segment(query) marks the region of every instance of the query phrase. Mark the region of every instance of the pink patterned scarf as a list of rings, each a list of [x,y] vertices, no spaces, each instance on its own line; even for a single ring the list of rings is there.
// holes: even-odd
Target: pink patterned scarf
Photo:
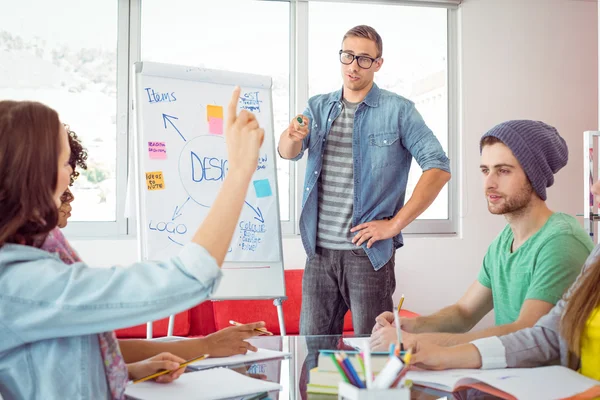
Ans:
[[[113,399],[121,400],[125,398],[125,390],[128,379],[128,370],[121,353],[115,333],[113,331],[98,334],[98,338],[107,378],[108,385]],[[40,248],[51,253],[56,253],[65,264],[72,264],[81,260],[75,250],[71,247],[59,228],[56,228],[48,234]]]

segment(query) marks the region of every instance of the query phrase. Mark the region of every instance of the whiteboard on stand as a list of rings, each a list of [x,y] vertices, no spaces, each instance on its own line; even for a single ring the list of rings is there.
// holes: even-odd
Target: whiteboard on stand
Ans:
[[[135,132],[134,139],[135,154],[136,200],[139,249],[143,260],[163,260],[177,255],[184,244],[190,240],[212,206],[228,170],[228,164],[224,132],[228,104],[235,85],[242,88],[237,110],[245,109],[254,113],[260,125],[265,131],[265,139],[260,151],[258,165],[247,192],[244,205],[223,268],[223,278],[212,299],[264,299],[285,297],[285,287],[273,125],[272,78],[249,74],[147,62],[139,62],[134,65],[135,80],[134,89]]]

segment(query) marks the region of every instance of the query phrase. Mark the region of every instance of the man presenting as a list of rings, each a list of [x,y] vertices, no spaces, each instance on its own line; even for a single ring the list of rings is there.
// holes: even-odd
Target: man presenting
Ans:
[[[450,177],[449,162],[440,144],[415,108],[414,103],[396,94],[380,89],[373,81],[375,72],[379,71],[383,63],[381,37],[373,28],[361,25],[353,28],[344,36],[339,54],[343,81],[343,88],[332,93],[311,97],[304,113],[293,118],[288,128],[281,134],[278,150],[283,159],[299,160],[308,148],[308,157],[300,221],[301,238],[308,257],[303,279],[303,297],[299,333],[306,335],[342,333],[344,316],[349,308],[352,312],[355,334],[369,334],[375,317],[384,311],[393,309],[392,295],[395,289],[394,251],[403,245],[401,231],[430,206]],[[413,156],[424,171],[409,201],[404,204],[408,174]]]

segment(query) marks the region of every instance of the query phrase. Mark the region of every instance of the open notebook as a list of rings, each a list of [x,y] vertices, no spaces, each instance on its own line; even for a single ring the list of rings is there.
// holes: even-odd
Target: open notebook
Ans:
[[[449,392],[467,388],[474,388],[507,399],[545,400],[550,399],[592,399],[600,397],[600,381],[595,381],[567,368],[560,366],[550,366],[547,367],[512,369],[478,370],[466,369],[439,371],[411,371],[407,373],[406,378],[412,380],[414,384],[430,387]]]

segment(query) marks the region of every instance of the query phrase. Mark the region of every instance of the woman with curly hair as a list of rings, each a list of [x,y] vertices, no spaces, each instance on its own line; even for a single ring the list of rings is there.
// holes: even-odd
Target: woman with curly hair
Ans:
[[[71,187],[80,174],[77,170],[77,167],[82,169],[87,170],[87,165],[86,161],[88,156],[87,151],[83,146],[80,140],[75,132],[71,130],[69,124],[64,124],[68,137],[69,146],[71,150],[71,154],[69,160],[69,164],[73,171],[70,177],[70,185]],[[62,228],[67,227],[68,219],[71,215],[72,208],[70,204],[75,198],[69,188],[67,188],[61,197],[61,205],[59,209],[59,215],[58,228]]]

